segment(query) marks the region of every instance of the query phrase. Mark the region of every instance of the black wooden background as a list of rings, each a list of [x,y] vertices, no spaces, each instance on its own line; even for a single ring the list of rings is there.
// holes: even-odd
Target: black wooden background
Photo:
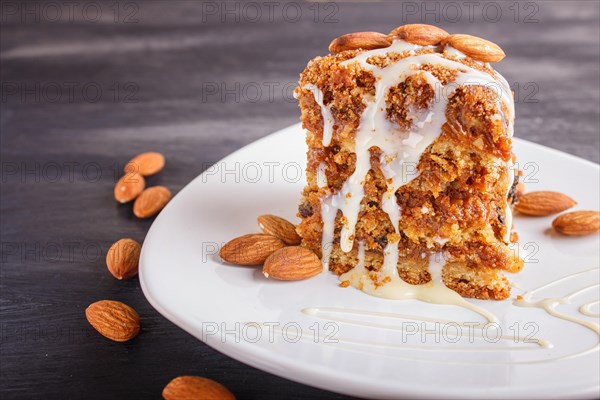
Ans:
[[[298,75],[310,58],[325,53],[330,39],[349,31],[376,30],[386,32],[409,21],[439,24],[452,33],[470,33],[489,38],[501,45],[509,56],[496,67],[510,80],[517,97],[516,135],[596,162],[600,160],[599,141],[600,84],[599,67],[599,1],[548,1],[444,2],[276,2],[125,1],[23,2],[2,0],[0,21],[1,129],[1,249],[0,398],[158,398],[166,382],[181,374],[201,375],[221,381],[241,399],[323,399],[346,398],[267,374],[219,354],[163,318],[145,300],[137,278],[123,283],[113,279],[106,270],[104,256],[111,243],[124,236],[142,241],[152,221],[135,220],[129,206],[119,206],[112,198],[112,189],[124,163],[135,154],[151,150],[165,153],[168,165],[160,175],[150,179],[149,184],[164,184],[176,192],[211,164],[247,143],[298,121],[298,109],[290,94]],[[117,299],[132,305],[142,316],[143,332],[129,344],[112,343],[99,335],[85,322],[85,306],[100,299]]]

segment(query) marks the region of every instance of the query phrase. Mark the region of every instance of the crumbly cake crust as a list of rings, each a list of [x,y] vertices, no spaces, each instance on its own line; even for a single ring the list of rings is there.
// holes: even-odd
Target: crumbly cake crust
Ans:
[[[513,158],[508,123],[503,116],[509,113],[503,103],[497,101],[497,92],[484,86],[459,86],[450,98],[446,110],[446,122],[439,137],[424,151],[416,167],[419,172],[417,177],[397,190],[395,196],[401,211],[398,234],[381,204],[387,185],[380,163],[382,150],[375,146],[370,148],[371,168],[364,182],[364,192],[354,236],[354,248],[348,253],[339,248],[339,237],[344,218],[340,210],[336,216],[329,268],[339,275],[356,266],[359,240],[365,247],[365,266],[373,271],[381,268],[384,249],[388,243],[398,242],[399,253],[398,270],[401,278],[412,284],[427,283],[431,278],[427,270],[428,259],[431,254],[443,251],[447,259],[442,276],[445,285],[464,296],[485,299],[503,299],[509,296],[510,286],[502,271],[518,272],[523,266],[523,262],[504,240],[511,228],[504,220],[507,204],[507,191],[513,203],[515,198],[505,164]],[[297,229],[304,245],[320,255],[323,230],[321,199],[329,194],[338,192],[356,167],[355,136],[366,101],[375,95],[376,78],[356,63],[341,64],[359,54],[361,50],[350,50],[313,59],[301,75],[296,94],[299,101],[302,122],[307,134],[307,185],[304,189],[298,212],[301,222]],[[413,124],[411,117],[415,111],[426,111],[434,101],[434,92],[421,73],[417,72],[389,91],[386,98],[387,119],[406,130]],[[323,93],[323,102],[330,110],[334,121],[332,140],[327,146],[323,145],[324,122],[321,109],[313,93],[305,88],[309,84],[317,87]],[[426,64],[415,68],[431,73],[445,86],[452,84],[458,70],[435,64]],[[432,53],[432,48],[413,52],[389,53],[366,60],[369,64],[383,66],[413,55]],[[494,76],[495,72],[488,64],[475,61],[468,57],[460,58],[444,52],[442,57]],[[327,185],[319,188],[317,173],[319,166],[325,172]]]

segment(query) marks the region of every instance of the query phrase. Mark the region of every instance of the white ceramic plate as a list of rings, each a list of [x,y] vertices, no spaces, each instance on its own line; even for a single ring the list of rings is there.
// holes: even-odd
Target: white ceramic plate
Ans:
[[[218,247],[235,236],[258,231],[255,217],[269,212],[294,220],[299,196],[304,184],[305,135],[297,124],[250,144],[226,158],[187,185],[158,216],[144,242],[140,265],[140,281],[148,301],[169,320],[224,354],[271,373],[309,385],[351,395],[375,398],[566,398],[590,398],[599,396],[599,336],[592,328],[554,316],[539,308],[524,308],[513,305],[516,296],[561,278],[565,278],[535,293],[534,298],[561,297],[582,289],[565,304],[558,304],[555,310],[579,321],[598,324],[599,235],[579,238],[559,237],[549,228],[553,218],[514,218],[521,244],[529,253],[524,271],[509,278],[515,283],[510,301],[470,301],[494,313],[501,323],[486,330],[457,331],[457,322],[484,322],[480,316],[465,309],[410,300],[387,300],[369,296],[353,288],[339,288],[336,275],[326,274],[301,282],[284,282],[264,279],[260,269],[223,265],[218,257]],[[541,146],[516,139],[515,146],[528,190],[555,190],[569,194],[579,202],[575,209],[599,209],[599,165]],[[422,317],[445,320],[443,324],[422,323]],[[580,312],[580,307],[587,304],[588,317]],[[496,339],[500,329],[504,338]]]

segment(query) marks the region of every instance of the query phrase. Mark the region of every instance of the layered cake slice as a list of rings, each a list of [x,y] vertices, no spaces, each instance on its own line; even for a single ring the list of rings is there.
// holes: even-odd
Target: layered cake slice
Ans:
[[[462,296],[483,299],[506,299],[510,293],[510,285],[502,271],[518,272],[524,264],[513,249],[516,235],[512,230],[511,206],[515,201],[516,176],[513,166],[512,140],[514,113],[513,95],[506,80],[489,65],[505,56],[498,46],[483,39],[467,35],[450,35],[441,29],[427,25],[405,25],[386,35],[370,32],[350,34],[335,39],[330,46],[331,54],[311,60],[302,74],[296,91],[307,142],[307,182],[299,207],[300,224],[297,229],[303,244],[321,257],[324,267],[340,275],[341,280],[373,294],[400,299],[417,286],[437,279]]]

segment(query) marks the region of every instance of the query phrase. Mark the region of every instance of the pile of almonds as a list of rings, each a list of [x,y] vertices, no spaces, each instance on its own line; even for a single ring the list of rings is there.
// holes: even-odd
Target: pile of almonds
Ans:
[[[559,192],[547,191],[536,191],[534,192],[520,194],[515,209],[522,214],[532,216],[542,217],[557,214],[567,210],[575,206],[577,202],[568,196]],[[560,215],[553,220],[552,225],[556,232],[569,236],[582,236],[594,234],[600,231],[600,212],[588,210],[568,212]]]
[[[125,174],[116,184],[114,190],[114,197],[120,203],[124,204],[134,200],[133,211],[135,216],[139,218],[148,218],[157,214],[168,202],[171,198],[171,193],[169,189],[163,186],[157,186],[145,188],[145,178],[155,174],[161,171],[165,164],[165,159],[162,154],[155,152],[146,152],[135,157],[127,163],[124,169]]]
[[[234,239],[225,244],[220,251],[220,257],[225,261],[231,264],[247,266],[262,266],[264,277],[289,281],[303,280],[319,274],[323,269],[320,259],[314,252],[304,247],[299,246],[301,239],[296,232],[295,227],[292,223],[280,217],[273,215],[260,215],[257,220],[263,234],[247,234]]]
[[[123,204],[134,200],[133,211],[138,218],[147,218],[157,214],[167,204],[171,197],[171,193],[166,187],[156,186],[145,188],[145,178],[160,172],[164,168],[165,159],[162,154],[155,152],[147,152],[138,155],[129,161],[124,168],[125,175],[116,183],[114,190],[114,197],[118,202]],[[114,341],[121,342],[133,339],[141,331],[140,318],[134,309],[121,302],[109,300],[103,300],[91,304],[86,310],[86,317],[90,324],[102,335]],[[138,273],[141,245],[133,239],[123,238],[114,243],[109,249],[106,256],[106,263],[108,271],[118,280],[134,278]]]
[[[400,39],[410,43],[422,46],[450,46],[470,57],[481,62],[499,62],[505,57],[505,53],[499,46],[492,42],[475,36],[464,34],[457,34],[451,35],[444,30],[435,26],[424,24],[409,24],[395,28],[388,34],[373,32],[357,32],[344,35],[333,40],[329,46],[329,50],[334,54],[349,50],[368,50],[389,47],[395,39]]]
[[[134,157],[124,168],[125,175],[116,183],[114,190],[114,197],[118,202],[123,204],[134,201],[133,208],[134,215],[139,218],[149,218],[160,212],[172,197],[169,189],[163,186],[154,186],[146,188],[145,178],[154,175],[162,170],[165,164],[165,159],[162,154],[155,152],[147,152]],[[133,308],[119,301],[107,300],[102,300],[89,305],[85,311],[86,318],[95,330],[105,337],[116,342],[126,342],[136,337],[141,330],[140,316]],[[166,400],[189,399],[224,400],[235,399],[232,393],[219,383],[203,377],[187,376],[182,376],[174,379],[164,388],[162,395]],[[108,271],[118,280],[129,279],[134,277],[138,274],[141,245],[135,240],[128,238],[123,238],[114,243],[109,249],[106,256],[106,263]]]

